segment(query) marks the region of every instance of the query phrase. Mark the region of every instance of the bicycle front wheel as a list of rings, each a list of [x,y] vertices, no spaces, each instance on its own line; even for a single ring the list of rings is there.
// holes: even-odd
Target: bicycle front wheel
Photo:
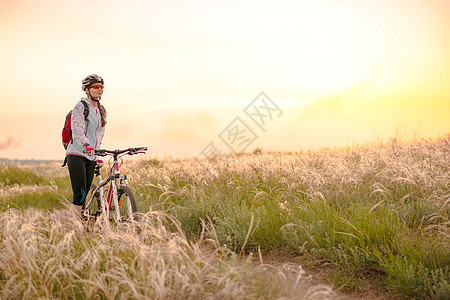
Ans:
[[[136,219],[137,206],[135,198],[131,190],[131,189],[126,186],[120,186],[118,189],[118,203],[119,207],[118,207],[120,215],[122,221],[132,220]]]

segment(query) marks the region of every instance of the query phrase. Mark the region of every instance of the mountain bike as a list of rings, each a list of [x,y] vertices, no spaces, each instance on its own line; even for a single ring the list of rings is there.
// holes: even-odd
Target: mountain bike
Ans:
[[[106,178],[102,179],[100,168],[104,165],[97,162],[94,173],[98,180],[98,186],[92,184],[85,203],[82,207],[82,218],[85,220],[95,220],[104,214],[107,219],[119,222],[129,221],[136,219],[137,207],[135,198],[131,190],[128,186],[127,177],[120,173],[120,168],[123,163],[122,157],[126,155],[134,155],[147,152],[147,147],[139,147],[120,150],[107,150],[105,149],[95,150],[95,154],[102,157],[107,155],[112,156],[113,163]],[[109,184],[108,189],[103,188]]]

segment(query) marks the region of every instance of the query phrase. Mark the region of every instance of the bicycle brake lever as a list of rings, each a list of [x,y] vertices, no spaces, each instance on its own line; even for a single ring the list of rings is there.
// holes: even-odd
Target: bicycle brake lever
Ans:
[[[100,150],[96,150],[95,153],[97,156],[106,156],[106,153],[104,151]]]

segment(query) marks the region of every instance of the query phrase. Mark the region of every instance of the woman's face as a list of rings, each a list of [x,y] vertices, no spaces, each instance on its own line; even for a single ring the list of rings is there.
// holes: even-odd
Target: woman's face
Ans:
[[[95,83],[90,87],[89,91],[92,98],[97,99],[101,98],[101,97],[103,93],[103,85],[100,83]]]

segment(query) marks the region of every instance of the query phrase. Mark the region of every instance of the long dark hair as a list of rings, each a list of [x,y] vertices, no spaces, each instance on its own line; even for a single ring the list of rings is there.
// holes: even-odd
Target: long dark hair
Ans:
[[[105,118],[105,108],[100,103],[100,101],[97,101],[97,105],[99,110],[101,114],[102,127],[106,127],[104,126],[108,123],[107,122]]]

